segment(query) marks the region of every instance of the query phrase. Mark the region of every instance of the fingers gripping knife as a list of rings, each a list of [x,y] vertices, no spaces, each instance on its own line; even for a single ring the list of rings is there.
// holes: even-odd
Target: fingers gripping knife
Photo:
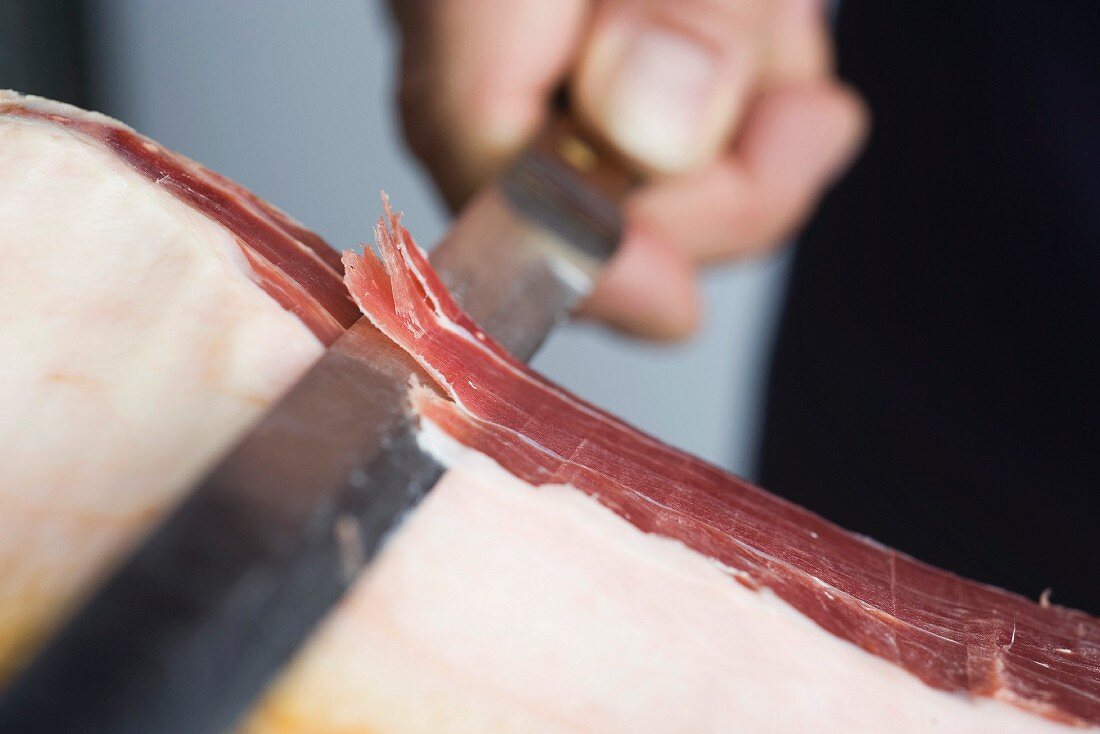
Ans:
[[[198,734],[223,731],[234,724],[366,565],[388,533],[436,482],[443,469],[418,448],[406,398],[410,376],[418,370],[412,361],[362,318],[340,339],[105,582],[0,697],[0,730],[8,734],[82,732],[133,734]],[[634,181],[613,156],[587,140],[568,118],[553,119],[541,136],[468,207],[432,256],[434,266],[474,320],[517,356],[528,359],[555,325],[585,296],[620,239],[619,203]]]

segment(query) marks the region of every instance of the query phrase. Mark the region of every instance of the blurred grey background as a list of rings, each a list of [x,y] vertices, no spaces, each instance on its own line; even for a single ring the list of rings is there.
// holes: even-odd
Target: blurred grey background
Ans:
[[[421,244],[429,248],[447,227],[449,217],[427,178],[403,145],[394,104],[394,39],[384,3],[379,0],[95,0],[82,4],[44,0],[0,0],[0,86],[66,98],[99,110],[241,182],[313,228],[341,250],[363,242],[380,210],[378,194],[384,188],[406,216],[406,223]],[[591,325],[574,325],[555,335],[534,362],[537,368],[558,382],[656,436],[742,474],[752,475],[767,353],[771,342],[787,258],[780,256],[712,271],[705,280],[708,317],[702,334],[689,343],[672,347],[640,344]]]

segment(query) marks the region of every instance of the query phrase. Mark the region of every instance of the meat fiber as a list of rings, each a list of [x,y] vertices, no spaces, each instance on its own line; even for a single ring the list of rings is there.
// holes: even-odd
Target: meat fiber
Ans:
[[[1100,621],[1079,612],[1028,600],[939,571],[858,536],[632,429],[553,385],[514,360],[461,313],[395,217],[388,215],[376,232],[381,257],[345,255],[347,289],[376,326],[419,361],[435,384],[410,386],[424,444],[449,470],[242,726],[247,732],[1040,732],[1100,726]],[[320,351],[357,314],[339,280],[339,265],[316,237],[239,188],[107,120],[49,102],[0,96],[0,221],[13,225],[0,232],[0,339],[16,346],[15,368],[0,375],[0,399],[18,408],[0,416],[0,565],[0,640],[0,663],[13,667],[95,577]],[[7,615],[25,600],[32,613]]]

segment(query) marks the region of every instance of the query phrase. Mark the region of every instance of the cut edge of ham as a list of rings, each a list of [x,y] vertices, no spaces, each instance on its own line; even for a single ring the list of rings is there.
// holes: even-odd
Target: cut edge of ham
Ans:
[[[1100,620],[1073,609],[1043,604],[936,569],[864,537],[843,530],[816,515],[638,431],[544,379],[513,358],[462,313],[386,201],[386,214],[374,229],[379,253],[344,254],[345,280],[355,302],[379,329],[408,352],[436,382],[438,390],[412,389],[417,412],[458,441],[490,457],[530,485],[569,485],[592,497],[641,530],[678,541],[720,565],[733,581],[753,590],[768,590],[830,633],[896,665],[935,689],[998,700],[1057,722],[1075,726],[1100,725]]]

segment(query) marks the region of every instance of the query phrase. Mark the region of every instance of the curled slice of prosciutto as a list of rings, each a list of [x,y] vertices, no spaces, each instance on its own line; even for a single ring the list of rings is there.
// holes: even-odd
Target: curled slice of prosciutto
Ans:
[[[834,525],[644,434],[543,379],[513,359],[461,313],[395,215],[388,212],[375,231],[379,254],[346,254],[342,266],[319,238],[238,187],[101,116],[6,93],[0,104],[0,342],[13,358],[0,377],[0,455],[0,674],[10,674],[71,605],[213,458],[254,420],[362,310],[380,330],[419,362],[427,378],[408,387],[422,442],[448,469],[425,501],[408,517],[342,602],[240,726],[250,734],[382,732],[1052,732],[1100,726],[1100,621],[1080,612],[1029,600],[937,570]]]

